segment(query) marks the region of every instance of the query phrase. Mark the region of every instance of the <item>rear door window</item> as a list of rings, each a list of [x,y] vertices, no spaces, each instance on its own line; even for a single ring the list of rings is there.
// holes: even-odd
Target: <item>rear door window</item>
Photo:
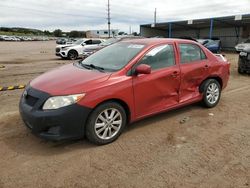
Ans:
[[[92,40],[92,44],[100,44],[102,42],[99,40]]]
[[[179,47],[180,51],[181,61],[182,64],[195,62],[198,61],[206,59],[206,56],[202,49],[197,45],[193,44],[180,44]]]

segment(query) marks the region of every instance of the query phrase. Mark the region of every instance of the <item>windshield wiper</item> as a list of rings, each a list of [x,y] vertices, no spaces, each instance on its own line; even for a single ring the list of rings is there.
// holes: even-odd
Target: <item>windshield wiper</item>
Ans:
[[[93,69],[97,70],[101,72],[105,72],[103,67],[100,67],[93,64],[85,64],[81,63],[82,66],[87,69]]]

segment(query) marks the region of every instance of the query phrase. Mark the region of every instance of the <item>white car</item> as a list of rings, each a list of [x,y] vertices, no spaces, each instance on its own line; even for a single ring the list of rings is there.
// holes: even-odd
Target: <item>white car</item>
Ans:
[[[250,45],[250,39],[248,39],[244,42],[236,45],[235,48],[237,52],[240,52],[244,50],[244,48],[248,47],[249,49]]]
[[[13,41],[12,37],[8,36],[2,36],[3,40],[6,41]]]
[[[84,48],[87,46],[96,46],[102,42],[106,41],[103,39],[79,39],[81,40],[77,40],[75,43],[71,44],[61,45],[56,46],[56,55],[61,57],[65,59],[66,58],[71,59],[69,60],[74,60],[82,56],[83,54]]]

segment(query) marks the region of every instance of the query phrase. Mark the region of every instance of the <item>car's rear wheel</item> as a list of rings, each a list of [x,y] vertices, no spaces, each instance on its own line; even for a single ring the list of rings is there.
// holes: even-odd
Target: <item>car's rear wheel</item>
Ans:
[[[68,53],[68,59],[72,60],[76,60],[78,58],[78,54],[77,51],[73,50],[70,50]]]
[[[108,102],[103,104],[102,104],[95,109],[94,110],[91,114],[87,122],[86,127],[86,136],[90,142],[100,145],[107,144],[112,142],[118,138],[122,132],[126,124],[126,113],[124,109],[120,104],[113,102]]]
[[[238,68],[238,72],[239,74],[243,74],[244,72],[239,66]]]
[[[207,80],[206,80],[203,86],[203,103],[206,107],[210,108],[215,107],[218,103],[220,99],[221,93],[221,86],[217,80],[213,79],[209,79]]]

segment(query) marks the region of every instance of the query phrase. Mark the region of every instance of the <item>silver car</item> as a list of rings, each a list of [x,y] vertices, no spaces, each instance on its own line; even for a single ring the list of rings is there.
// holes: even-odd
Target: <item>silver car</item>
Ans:
[[[243,48],[247,48],[245,47],[249,48],[250,46],[250,39],[247,39],[245,42],[237,44],[235,47],[236,51],[239,53],[245,49]]]

